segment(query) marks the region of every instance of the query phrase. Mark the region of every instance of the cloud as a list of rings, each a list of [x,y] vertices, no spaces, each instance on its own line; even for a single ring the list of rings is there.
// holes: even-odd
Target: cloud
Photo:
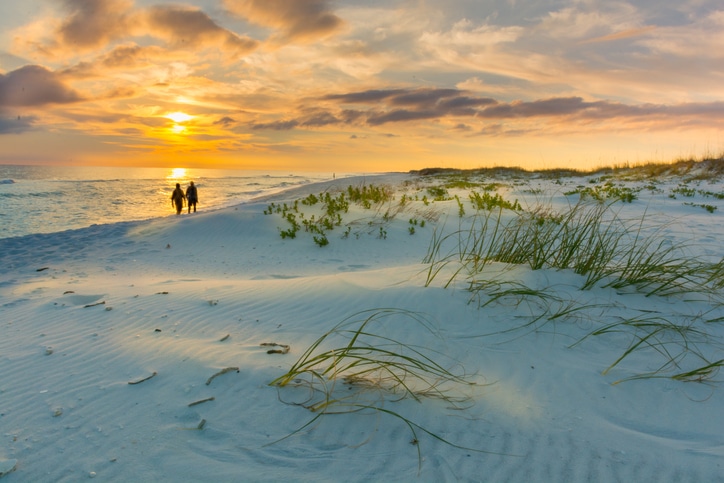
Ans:
[[[299,126],[299,121],[293,120],[286,120],[282,121],[274,121],[266,123],[256,123],[252,125],[252,129],[257,130],[270,130],[283,131],[290,130],[298,126]]]
[[[215,125],[220,125],[226,127],[236,124],[236,120],[228,116],[224,116],[213,123]]]
[[[339,30],[344,24],[343,20],[330,11],[327,0],[225,0],[224,4],[229,11],[247,19],[251,22],[281,31],[281,37],[286,40],[303,41],[310,41],[331,35]]]
[[[137,54],[152,48],[161,49],[159,45],[149,45],[149,39],[165,41],[171,49],[195,49],[211,47],[218,48],[227,58],[236,59],[255,50],[261,44],[256,40],[235,33],[220,26],[199,8],[179,5],[159,5],[146,8],[135,8],[132,0],[61,0],[65,15],[58,19],[44,18],[25,28],[26,32],[18,32],[19,45],[29,46],[36,53],[53,59],[81,54],[90,51],[99,56],[102,50],[113,49],[118,56],[115,61],[127,61],[135,48]],[[131,47],[127,45],[118,50],[118,43],[127,42],[138,37],[144,47]],[[108,62],[115,60],[108,58]]]
[[[65,77],[82,78],[104,75],[118,71],[122,71],[125,73],[151,66],[155,66],[163,60],[168,61],[170,56],[169,52],[161,48],[154,46],[143,47],[133,44],[119,45],[106,53],[104,53],[89,61],[82,61],[61,71]]]
[[[402,122],[429,119],[434,119],[440,117],[439,113],[431,110],[421,111],[415,111],[403,109],[395,110],[382,114],[369,116],[366,122],[370,125],[375,126],[392,122]]]
[[[369,125],[379,125],[392,122],[401,122],[441,118],[448,116],[474,116],[481,107],[499,104],[494,99],[477,97],[471,97],[467,92],[454,89],[421,88],[411,89],[370,90],[350,93],[324,96],[322,99],[335,101],[341,104],[373,104],[376,108],[366,115],[357,111],[355,116],[350,115],[356,110],[345,111],[344,119],[364,117]]]
[[[360,92],[341,94],[334,94],[325,96],[323,99],[330,100],[337,100],[344,103],[376,103],[376,102],[409,92],[410,91],[402,89],[388,90],[376,90],[368,90]]]
[[[551,11],[542,20],[538,27],[538,31],[549,37],[559,39],[583,39],[593,37],[603,37],[625,31],[635,31],[642,27],[642,14],[635,6],[622,2],[612,2],[605,4],[577,2],[575,7],[566,7],[556,11]]]
[[[193,47],[219,45],[236,57],[249,53],[258,47],[259,42],[248,37],[238,35],[217,25],[208,15],[198,9],[176,6],[157,6],[149,9],[145,12],[146,20],[152,33],[164,38],[176,47]]]
[[[252,129],[257,130],[271,130],[284,131],[293,129],[298,127],[305,128],[317,128],[332,125],[338,125],[343,123],[338,118],[329,112],[319,109],[314,109],[296,119],[276,121],[265,123],[256,123],[252,124]]]
[[[33,128],[33,124],[38,118],[34,116],[17,116],[17,119],[11,116],[6,118],[4,114],[0,113],[0,135],[5,134],[20,134],[30,130]]]
[[[648,26],[646,27],[631,29],[620,31],[610,34],[595,38],[585,40],[581,43],[593,43],[614,41],[632,38],[642,36],[647,34],[651,32],[657,28],[656,26]]]
[[[52,104],[62,104],[78,102],[84,100],[77,92],[64,84],[57,74],[41,66],[35,65],[28,65],[4,75],[0,73],[0,106],[23,106],[28,107]]]
[[[320,100],[329,106],[325,110],[321,109],[286,120],[254,124],[253,129],[289,130],[299,128],[312,128],[333,125],[356,125],[379,126],[385,124],[406,123],[424,120],[440,121],[449,117],[457,121],[453,130],[470,130],[469,122],[503,121],[548,118],[559,124],[622,122],[640,123],[647,122],[668,126],[687,123],[687,119],[707,119],[711,121],[724,117],[724,102],[686,103],[672,105],[642,104],[631,105],[610,101],[588,101],[576,96],[551,98],[528,101],[503,102],[487,97],[476,97],[467,92],[454,89],[380,89],[323,96]],[[505,133],[518,132],[506,129]]]
[[[59,38],[63,44],[77,48],[84,49],[94,48],[105,45],[109,41],[122,35],[126,31],[128,19],[127,15],[133,6],[132,0],[63,0],[64,6],[70,11],[70,15],[61,23],[57,33]]]

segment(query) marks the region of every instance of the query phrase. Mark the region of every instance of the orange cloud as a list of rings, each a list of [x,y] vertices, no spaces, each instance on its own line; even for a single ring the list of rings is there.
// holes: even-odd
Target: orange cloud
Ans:
[[[108,42],[123,35],[128,21],[127,16],[133,6],[133,2],[129,0],[64,0],[64,4],[70,11],[70,15],[61,24],[57,33],[62,44],[82,49],[90,49],[102,46]]]
[[[642,28],[628,29],[623,31],[617,32],[607,35],[586,40],[581,42],[583,44],[592,43],[613,41],[631,38],[641,36],[650,32],[656,29],[656,26],[648,26]]]
[[[141,47],[127,45],[119,48],[116,44],[135,38],[149,37],[166,41],[166,48],[180,50],[212,47],[219,48],[226,57],[233,60],[250,53],[260,45],[258,41],[231,31],[220,26],[199,8],[174,5],[161,5],[148,8],[135,8],[132,0],[61,0],[67,14],[59,19],[46,18],[37,22],[33,27],[34,33],[22,43],[32,48],[34,52],[52,58],[73,55],[89,51],[100,51],[110,48],[114,49],[115,59],[108,57],[104,60],[110,65],[114,62],[122,64],[141,52]]]
[[[343,20],[330,11],[327,0],[225,0],[224,4],[231,12],[247,19],[251,22],[282,31],[281,37],[286,40],[307,41],[329,36],[339,30],[344,24]]]
[[[83,99],[78,93],[63,83],[58,74],[38,65],[27,65],[5,75],[0,74],[0,106],[23,106],[27,107],[54,104],[61,104],[77,102]]]
[[[250,53],[258,47],[259,42],[250,38],[238,35],[217,25],[208,15],[198,9],[176,6],[157,6],[149,9],[145,12],[145,19],[151,33],[163,38],[176,47],[196,47],[222,44],[225,50],[234,57]]]

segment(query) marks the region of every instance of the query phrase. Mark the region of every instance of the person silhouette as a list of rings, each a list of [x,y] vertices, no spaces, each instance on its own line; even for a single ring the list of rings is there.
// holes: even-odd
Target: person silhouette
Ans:
[[[196,212],[196,205],[198,201],[198,196],[197,187],[195,186],[193,181],[190,181],[190,185],[186,191],[186,195],[188,210],[189,214],[193,205],[193,211]]]
[[[178,215],[181,213],[186,197],[183,190],[180,188],[180,184],[176,182],[176,187],[171,196],[171,202],[172,206],[175,205],[177,214]]]

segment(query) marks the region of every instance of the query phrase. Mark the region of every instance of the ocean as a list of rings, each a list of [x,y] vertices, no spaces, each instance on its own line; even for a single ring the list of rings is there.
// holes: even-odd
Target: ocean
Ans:
[[[295,186],[332,179],[332,173],[291,173],[208,169],[190,169],[32,166],[0,165],[0,239],[39,233],[50,233],[87,227],[92,225],[131,221],[167,216],[176,216],[170,200],[171,193],[178,182],[185,191],[190,181],[194,181],[199,193],[198,211],[210,210],[242,203],[260,195],[281,191]]]

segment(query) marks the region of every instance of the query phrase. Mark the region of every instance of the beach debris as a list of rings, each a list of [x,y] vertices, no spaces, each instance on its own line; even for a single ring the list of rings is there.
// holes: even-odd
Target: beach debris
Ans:
[[[85,305],[84,308],[87,308],[96,306],[101,305],[105,305],[106,302],[104,301],[105,300],[94,303]]]
[[[159,333],[157,332],[162,332],[162,329],[157,328],[153,330],[155,331],[153,332]]]
[[[210,384],[215,378],[219,376],[233,371],[240,372],[238,367],[228,367],[226,368],[221,370],[213,375],[206,381],[206,385],[210,385]]]
[[[230,338],[230,334],[227,334],[218,341],[223,342],[229,339]]]
[[[214,396],[207,398],[189,403],[187,407],[191,407],[207,402],[216,400]]]
[[[48,346],[45,350],[45,355],[49,355],[53,354],[54,351],[52,347]]]
[[[210,300],[208,300],[209,305],[213,306],[218,305],[218,300],[214,299]]]
[[[281,349],[271,349],[267,350],[267,354],[287,354],[290,350],[290,346],[286,344],[280,344],[273,342],[269,343],[261,343],[260,346],[265,347],[281,347]]]
[[[42,267],[37,269],[36,268],[36,272],[39,272],[44,271],[49,269],[49,267]]]
[[[108,307],[105,307],[106,312],[107,311],[110,311],[114,308],[110,306],[106,306]]]
[[[201,430],[203,429],[206,423],[206,420],[204,419],[202,419],[199,423],[196,429]]]
[[[170,243],[169,245],[168,243],[166,246],[166,249],[170,249],[171,247]]]
[[[17,460],[13,459],[6,460],[0,460],[0,477],[1,477],[15,470],[17,464]]]
[[[159,294],[165,295],[170,293],[167,291],[161,291],[163,292],[159,292],[155,293],[158,295]]]
[[[62,415],[63,413],[63,408],[61,407],[59,407],[55,409],[53,413],[53,417],[58,417]]]
[[[68,294],[72,294],[76,292],[72,290],[67,290],[69,291],[66,291],[62,294],[64,295]]]
[[[139,384],[148,380],[156,376],[158,372],[154,371],[151,375],[139,380],[135,381],[129,381],[128,384],[130,385],[134,385]]]

